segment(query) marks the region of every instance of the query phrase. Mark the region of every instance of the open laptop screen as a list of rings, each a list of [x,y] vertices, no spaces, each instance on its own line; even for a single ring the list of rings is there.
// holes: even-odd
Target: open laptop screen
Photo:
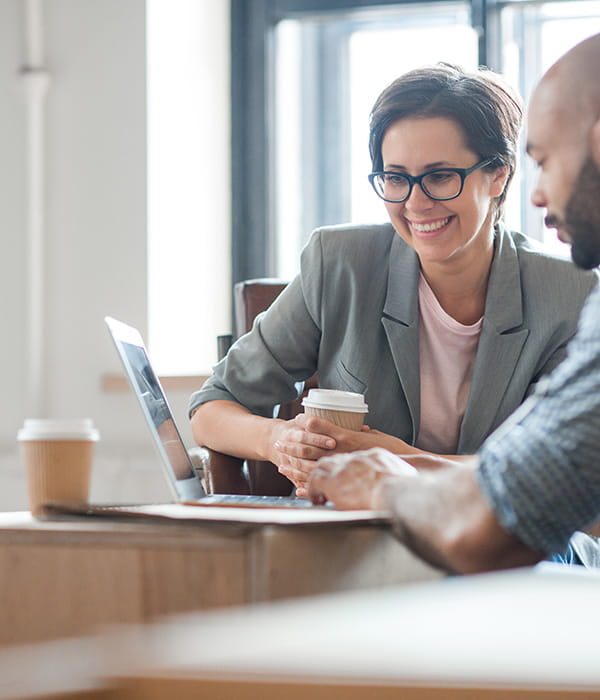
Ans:
[[[199,498],[206,495],[201,483],[196,476],[188,454],[159,381],[152,368],[142,337],[136,329],[107,316],[106,322],[123,364],[127,378],[140,404],[175,497],[179,500]]]

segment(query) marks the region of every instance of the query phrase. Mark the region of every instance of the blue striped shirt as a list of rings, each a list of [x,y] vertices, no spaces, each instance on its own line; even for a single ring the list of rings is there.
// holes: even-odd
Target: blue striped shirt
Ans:
[[[489,437],[480,450],[479,484],[503,526],[534,550],[547,553],[564,550],[572,533],[600,518],[600,287],[590,294],[582,312],[577,333],[569,345],[567,357],[550,376],[540,381],[534,394],[501,426]]]

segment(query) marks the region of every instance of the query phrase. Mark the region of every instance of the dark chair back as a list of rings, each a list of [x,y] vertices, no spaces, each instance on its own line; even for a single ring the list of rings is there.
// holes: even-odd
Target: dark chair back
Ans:
[[[266,310],[287,286],[287,281],[274,278],[263,278],[243,281],[234,285],[234,307],[235,335],[236,339],[250,330],[257,315]]]
[[[285,477],[279,473],[275,465],[267,461],[243,460],[208,449],[208,458],[206,466],[206,480],[212,493],[244,493],[274,495],[289,495],[293,487],[292,483]],[[234,316],[235,324],[234,335],[236,339],[251,329],[257,315],[267,309],[287,285],[286,281],[273,278],[263,278],[239,282],[234,287]],[[311,388],[318,386],[317,378],[315,374],[305,384],[305,393],[292,403],[280,405],[277,416],[288,421],[301,411],[301,401],[304,395]],[[225,348],[227,344],[220,346]]]

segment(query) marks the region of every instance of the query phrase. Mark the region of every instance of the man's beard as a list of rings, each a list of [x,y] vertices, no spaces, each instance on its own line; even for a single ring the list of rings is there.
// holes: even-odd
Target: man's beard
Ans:
[[[600,265],[600,170],[591,157],[588,157],[582,167],[574,185],[572,194],[565,208],[564,223],[556,222],[556,217],[550,216],[551,219],[567,232],[571,240],[571,256],[574,263],[579,267],[585,269],[590,269]]]

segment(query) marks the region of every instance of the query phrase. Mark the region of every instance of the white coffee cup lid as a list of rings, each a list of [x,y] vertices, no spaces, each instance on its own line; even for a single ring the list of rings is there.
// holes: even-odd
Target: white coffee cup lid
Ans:
[[[18,441],[53,440],[85,440],[98,441],[100,436],[98,430],[94,428],[92,419],[25,419],[23,427],[18,431],[17,438]]]
[[[332,410],[340,410],[361,413],[368,413],[368,407],[362,394],[338,390],[326,389],[310,389],[307,397],[302,400],[302,405],[311,408],[317,408]]]

